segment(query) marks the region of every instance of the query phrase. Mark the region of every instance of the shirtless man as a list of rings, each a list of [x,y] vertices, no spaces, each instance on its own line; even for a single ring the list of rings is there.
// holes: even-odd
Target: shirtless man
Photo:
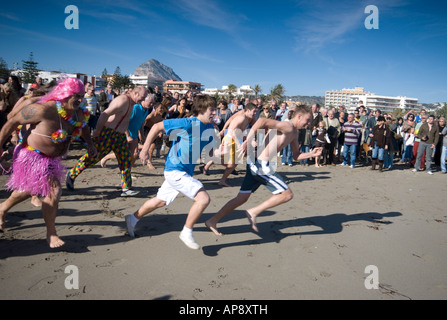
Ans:
[[[9,119],[0,132],[0,152],[4,142],[19,125],[31,125],[29,133],[23,137],[23,141],[15,149],[13,161],[13,171],[7,183],[8,189],[13,191],[9,198],[0,205],[0,231],[3,231],[6,213],[15,205],[27,199],[33,195],[39,195],[43,197],[42,204],[42,210],[47,230],[47,241],[51,249],[65,245],[63,240],[59,238],[56,232],[55,223],[59,202],[62,192],[61,181],[64,176],[64,167],[61,162],[61,156],[66,153],[72,136],[82,135],[88,146],[89,153],[95,156],[97,152],[90,137],[89,129],[86,124],[88,120],[88,110],[80,108],[84,93],[84,85],[79,79],[67,78],[56,86],[52,91],[40,99],[38,103],[33,103],[25,106],[17,112]]]
[[[256,191],[260,185],[265,185],[273,194],[270,198],[258,205],[245,211],[247,217],[254,231],[259,232],[256,223],[256,218],[259,214],[268,209],[279,205],[289,201],[294,197],[292,192],[279,174],[275,172],[271,159],[276,157],[276,153],[289,144],[291,145],[293,157],[296,161],[321,155],[321,148],[314,148],[311,152],[299,154],[298,135],[298,130],[306,127],[310,123],[311,115],[311,110],[306,106],[302,105],[296,107],[291,120],[286,122],[263,118],[258,119],[247,136],[247,140],[243,142],[243,150],[246,151],[248,146],[254,145],[253,139],[259,130],[269,130],[263,141],[264,147],[257,158],[253,157],[253,152],[248,153],[246,174],[240,190],[237,196],[228,202],[213,216],[204,223],[209,228],[217,235],[223,235],[217,229],[217,224],[222,218],[247,201],[252,193]],[[270,148],[269,144],[275,145],[276,142],[276,148]]]
[[[135,196],[139,192],[130,189],[132,185],[131,172],[131,155],[125,132],[128,130],[129,122],[132,113],[132,109],[135,104],[140,104],[147,96],[147,90],[142,86],[138,86],[129,94],[123,94],[114,98],[107,109],[102,112],[98,120],[96,128],[92,135],[95,146],[99,154],[92,155],[88,152],[78,160],[77,164],[68,172],[66,179],[66,185],[69,190],[74,190],[74,182],[77,176],[82,173],[85,169],[94,165],[104,157],[111,151],[115,153],[121,173],[122,197]]]
[[[252,127],[256,120],[255,115],[257,111],[257,107],[252,103],[248,103],[243,109],[232,116],[226,123],[222,131],[224,135],[221,146],[222,158],[222,164],[226,166],[226,168],[218,184],[227,187],[231,187],[226,181],[228,177],[235,169],[240,161],[235,160],[242,158],[237,156],[237,150],[240,150],[243,142],[243,132],[250,124]],[[206,173],[214,161],[210,161],[200,170]]]
[[[155,94],[148,94],[145,100],[139,105],[134,105],[132,114],[129,123],[128,130],[126,134],[127,139],[131,153],[131,166],[133,167],[135,162],[138,157],[138,143],[140,130],[145,120],[149,113],[153,110],[155,103]],[[108,160],[117,158],[114,152],[110,152],[107,156],[101,159],[100,163],[101,167],[105,168]],[[157,109],[157,106],[154,108]]]

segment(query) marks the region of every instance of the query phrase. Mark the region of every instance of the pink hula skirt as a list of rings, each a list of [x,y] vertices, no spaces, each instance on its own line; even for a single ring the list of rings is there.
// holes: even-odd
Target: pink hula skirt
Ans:
[[[12,172],[10,178],[6,184],[8,191],[16,190],[14,191],[25,192],[34,195],[39,195],[44,197],[50,194],[52,190],[50,183],[52,177],[62,182],[66,169],[61,162],[61,157],[53,158],[47,156],[36,151],[33,151],[23,147],[22,145],[18,145],[14,150]]]

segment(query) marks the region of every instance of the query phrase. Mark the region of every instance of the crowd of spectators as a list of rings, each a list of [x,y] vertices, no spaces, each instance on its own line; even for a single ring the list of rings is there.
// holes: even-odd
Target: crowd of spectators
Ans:
[[[423,110],[410,110],[402,117],[396,117],[391,113],[385,113],[380,110],[369,110],[361,102],[352,112],[348,112],[344,106],[335,107],[328,109],[322,108],[317,104],[313,104],[311,121],[307,128],[299,130],[299,141],[301,152],[308,152],[315,147],[324,147],[321,159],[307,159],[297,163],[292,162],[291,151],[288,146],[278,154],[282,165],[308,165],[312,163],[317,167],[338,165],[354,168],[359,165],[370,166],[373,170],[378,167],[379,171],[390,170],[400,164],[402,169],[423,170],[432,175],[435,170],[446,174],[447,130],[444,118],[437,118]],[[221,131],[232,115],[243,109],[248,102],[254,103],[257,108],[255,117],[285,121],[289,121],[289,111],[294,108],[295,102],[289,105],[285,102],[278,104],[276,100],[264,101],[260,98],[242,100],[235,98],[229,100],[222,98],[218,103],[218,108],[214,122],[217,130]],[[7,82],[0,85],[0,129],[6,121],[8,115],[19,100],[32,97],[34,91],[42,87],[42,82],[39,78],[24,91],[19,78],[11,75]],[[163,104],[166,108],[158,120],[189,117],[195,95],[190,91],[183,95],[167,92],[162,95],[158,87],[148,89],[159,104],[166,96],[168,103]],[[89,126],[93,130],[100,115],[108,106],[112,100],[122,93],[128,93],[132,88],[121,91],[109,85],[106,89],[95,91],[94,86],[87,83],[84,103],[90,112]],[[163,149],[169,148],[169,139],[165,138],[156,142],[156,156],[161,158]],[[140,133],[140,144],[144,144],[144,138],[154,121],[146,121]],[[153,167],[149,160],[149,167]]]

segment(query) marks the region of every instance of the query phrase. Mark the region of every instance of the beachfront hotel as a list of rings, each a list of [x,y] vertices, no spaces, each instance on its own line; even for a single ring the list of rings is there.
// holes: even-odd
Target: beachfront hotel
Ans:
[[[106,79],[101,78],[94,75],[89,75],[82,73],[63,73],[59,71],[49,71],[39,70],[36,75],[42,79],[43,84],[49,83],[54,80],[58,81],[59,80],[66,77],[75,78],[79,79],[85,84],[88,82],[92,83],[96,88],[103,88],[106,84]],[[14,75],[19,77],[23,77],[23,74],[27,71],[18,69],[11,71],[11,75]],[[31,84],[23,83],[23,88],[27,88]]]
[[[168,80],[164,82],[163,87],[163,92],[171,92],[172,94],[177,92],[182,95],[186,94],[186,92],[191,91],[194,93],[200,93],[202,90],[202,84],[200,83],[188,81],[187,81]]]
[[[232,95],[238,97],[238,98],[251,97],[255,95],[255,93],[253,89],[252,89],[250,85],[243,85],[240,87],[236,88],[236,91],[232,93]],[[202,94],[214,96],[214,95],[223,96],[227,96],[228,94],[228,86],[222,86],[222,88],[221,89],[215,88],[205,88],[202,92]]]
[[[146,87],[150,87],[155,88],[155,86],[159,86],[160,92],[164,84],[164,80],[150,76],[142,76],[133,74],[129,76],[129,81],[136,86],[140,85]]]
[[[378,109],[385,112],[392,112],[397,109],[421,109],[422,105],[418,103],[418,99],[414,98],[399,96],[394,97],[392,96],[370,95],[365,95],[363,96],[354,96],[352,102],[357,104],[360,99],[362,99],[364,105],[369,109]]]
[[[353,89],[342,89],[341,91],[335,90],[330,90],[326,91],[325,100],[325,108],[336,107],[342,105],[346,107],[347,109],[353,106],[356,106],[358,101],[363,97],[367,95],[375,95],[375,93],[368,92],[364,91],[364,88],[360,87],[356,87]],[[357,102],[352,102],[355,101]]]
[[[362,101],[364,106],[371,110],[380,110],[386,112],[392,112],[397,109],[421,109],[422,105],[418,103],[418,99],[402,96],[388,96],[378,95],[375,93],[364,91],[364,88],[356,87],[353,89],[343,89],[339,91],[334,90],[326,91],[325,102],[325,108],[336,107],[340,105],[344,105],[348,111],[352,111],[359,105],[359,101]]]

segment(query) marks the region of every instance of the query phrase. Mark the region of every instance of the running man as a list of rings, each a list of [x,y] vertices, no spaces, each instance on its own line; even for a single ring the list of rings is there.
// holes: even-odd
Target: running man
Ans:
[[[130,150],[131,154],[131,166],[133,166],[135,162],[138,157],[138,152],[139,134],[144,121],[153,109],[153,108],[157,110],[158,106],[154,107],[155,103],[155,94],[148,94],[145,100],[140,104],[134,105],[128,128],[126,135]],[[110,152],[108,155],[101,159],[100,163],[101,167],[105,168],[107,161],[112,159],[116,159],[116,156],[114,152]]]
[[[293,198],[293,193],[280,175],[275,172],[275,163],[269,159],[275,158],[277,153],[290,143],[294,160],[299,161],[304,159],[321,155],[321,148],[314,148],[311,152],[300,154],[298,142],[298,130],[304,128],[309,125],[311,117],[311,111],[306,105],[300,105],[294,109],[291,121],[286,122],[263,118],[259,118],[251,129],[243,146],[245,153],[250,145],[255,145],[254,140],[256,134],[264,130],[267,132],[263,141],[263,145],[258,145],[258,149],[264,147],[256,159],[250,152],[248,153],[246,174],[240,190],[237,196],[228,202],[213,216],[205,222],[206,226],[217,235],[223,235],[217,229],[217,223],[224,217],[238,207],[245,203],[249,199],[250,195],[258,189],[260,185],[265,185],[273,194],[271,197],[260,204],[245,211],[247,217],[254,231],[258,232],[256,221],[256,217],[265,210],[272,208],[289,201]],[[269,147],[272,143],[273,147]]]
[[[205,95],[195,97],[193,111],[194,117],[190,118],[170,119],[154,124],[149,133],[140,154],[140,158],[144,166],[149,157],[148,153],[150,146],[160,132],[165,132],[173,141],[166,160],[164,172],[165,180],[155,197],[146,201],[134,214],[130,214],[125,217],[129,237],[135,237],[134,229],[139,220],[156,209],[169,205],[181,193],[195,201],[190,209],[183,229],[179,237],[190,249],[199,249],[200,247],[195,241],[192,234],[193,227],[210,202],[210,198],[202,183],[192,177],[194,172],[195,166],[205,146],[215,143],[213,120],[216,113],[216,99]]]
[[[221,146],[222,158],[221,157],[222,164],[226,166],[226,168],[218,184],[225,187],[231,187],[226,181],[229,175],[235,170],[237,166],[242,160],[241,156],[236,153],[242,149],[243,137],[243,133],[249,126],[253,126],[256,120],[255,115],[258,108],[252,103],[248,103],[243,110],[239,111],[228,120],[223,129],[225,133]],[[208,171],[213,162],[214,161],[210,161],[200,170],[204,173]]]
[[[129,94],[123,94],[113,99],[108,108],[103,111],[98,120],[96,128],[93,133],[93,139],[95,146],[99,154],[93,155],[88,152],[78,160],[76,164],[67,174],[66,181],[66,185],[69,190],[74,190],[74,184],[76,177],[86,169],[93,166],[103,158],[111,151],[115,153],[121,173],[121,181],[122,191],[121,196],[125,197],[130,196],[134,196],[140,192],[131,190],[132,183],[131,174],[131,153],[125,133],[128,129],[133,107],[135,104],[139,104],[147,97],[147,90],[142,86],[138,86]]]
[[[3,232],[6,214],[12,207],[34,195],[45,197],[42,201],[42,210],[47,232],[47,242],[51,248],[61,247],[66,243],[56,234],[55,221],[62,192],[61,180],[63,180],[65,169],[61,162],[61,157],[67,152],[71,138],[81,134],[88,145],[88,152],[94,156],[97,152],[90,137],[90,133],[87,124],[89,116],[88,110],[80,106],[84,96],[84,85],[79,79],[67,78],[59,83],[53,90],[41,98],[38,103],[34,103],[24,106],[9,119],[0,132],[0,155],[2,152],[1,147],[14,130],[20,125],[24,126],[31,125],[30,129],[15,149],[13,159],[13,171],[7,183],[8,190],[13,191],[8,199],[0,204],[0,231]]]

